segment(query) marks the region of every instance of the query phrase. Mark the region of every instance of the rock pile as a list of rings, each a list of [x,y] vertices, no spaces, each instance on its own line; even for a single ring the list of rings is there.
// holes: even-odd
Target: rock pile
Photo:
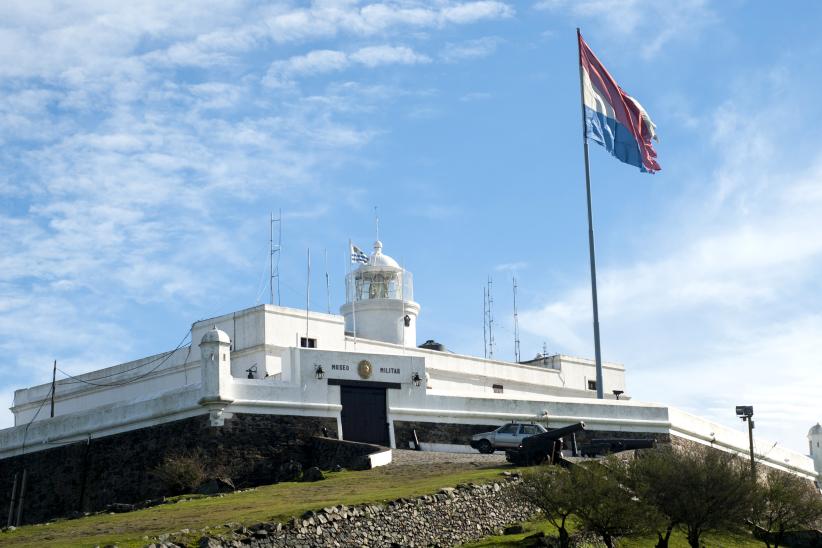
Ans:
[[[530,518],[536,509],[518,501],[512,492],[520,479],[517,475],[510,475],[500,482],[481,484],[463,484],[453,488],[443,488],[438,493],[411,499],[400,499],[381,504],[350,506],[339,505],[305,513],[301,518],[294,518],[285,523],[261,523],[247,528],[239,527],[231,534],[218,537],[203,536],[198,543],[202,548],[235,547],[267,548],[271,547],[386,546],[414,547],[435,545],[452,546],[498,533],[506,525]]]

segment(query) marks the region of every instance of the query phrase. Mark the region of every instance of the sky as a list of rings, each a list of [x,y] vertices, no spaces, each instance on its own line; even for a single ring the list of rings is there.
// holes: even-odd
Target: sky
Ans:
[[[520,337],[523,359],[547,351],[591,358],[593,351],[576,28],[623,88],[640,101],[658,126],[660,173],[648,175],[590,146],[603,357],[626,365],[627,393],[636,400],[665,403],[742,430],[733,406],[754,405],[759,452],[778,444],[807,454],[806,432],[822,417],[822,161],[819,89],[822,84],[822,3],[687,0],[604,0],[478,1],[436,0],[275,2],[227,0],[113,2],[32,0],[0,3],[0,402],[10,407],[14,389],[50,381],[53,359],[67,373],[85,372],[175,348],[194,321],[268,302],[269,215],[282,210],[281,304],[302,309],[306,301],[306,255],[311,249],[311,309],[327,311],[325,272],[329,274],[332,312],[342,304],[348,239],[369,250],[375,238],[375,209],[384,250],[414,274],[416,299],[421,305],[417,343],[433,338],[459,353],[483,355],[483,286],[493,278],[496,358],[513,359],[512,276],[517,276]],[[14,424],[11,412],[1,411],[0,428]]]

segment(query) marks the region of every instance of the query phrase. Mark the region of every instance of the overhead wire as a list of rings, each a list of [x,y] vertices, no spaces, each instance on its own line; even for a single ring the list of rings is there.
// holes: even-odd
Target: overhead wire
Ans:
[[[70,374],[58,368],[57,370],[67,377],[73,379],[74,381],[93,386],[107,387],[124,386],[140,380],[151,374],[164,364],[173,355],[182,347],[191,333],[190,328],[176,348],[163,355],[161,355],[162,359],[158,364],[143,374],[133,377],[122,382],[106,383],[97,383],[90,380],[83,379]],[[97,380],[104,378],[129,372],[145,366],[147,364],[143,364],[134,368],[98,377],[92,380]]]

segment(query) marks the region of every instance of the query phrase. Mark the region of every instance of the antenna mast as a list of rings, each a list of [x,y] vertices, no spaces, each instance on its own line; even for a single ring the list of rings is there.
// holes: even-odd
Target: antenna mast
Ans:
[[[483,328],[484,350],[484,358],[488,359],[488,353],[487,330],[487,320],[488,316],[487,307],[487,287],[483,287]]]
[[[492,307],[493,303],[492,290],[492,279],[489,275],[488,280],[488,289],[487,293],[488,297],[488,351],[488,359],[493,359],[494,349],[493,324],[494,321]]]
[[[326,280],[327,300],[327,313],[331,315],[331,301],[330,284],[330,280],[328,270],[327,248],[325,248],[324,251],[325,276]]]
[[[514,333],[514,348],[515,362],[519,363],[521,358],[520,353],[520,344],[518,326],[517,297],[517,281],[515,275],[513,278],[513,301]]]
[[[376,236],[376,240],[380,240],[379,233],[379,220],[378,207],[374,205],[375,222]]]
[[[282,230],[282,213],[280,208],[277,219],[272,212],[270,218],[270,304],[275,304],[275,288],[276,290],[276,305],[280,305],[279,261],[280,259]],[[275,242],[275,224],[276,226],[276,245]]]

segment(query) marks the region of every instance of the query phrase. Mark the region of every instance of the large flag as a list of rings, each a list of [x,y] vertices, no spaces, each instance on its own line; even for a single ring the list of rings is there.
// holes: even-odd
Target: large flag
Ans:
[[[350,244],[350,249],[351,263],[367,264],[369,261],[368,255],[358,247],[354,244]]]
[[[650,140],[656,140],[655,125],[639,102],[627,94],[615,81],[593,53],[579,33],[578,37],[579,43],[580,63],[582,70],[582,88],[585,117],[585,136],[605,147],[610,153],[623,162],[639,167],[642,172],[653,173],[661,169],[656,160],[657,155]]]

